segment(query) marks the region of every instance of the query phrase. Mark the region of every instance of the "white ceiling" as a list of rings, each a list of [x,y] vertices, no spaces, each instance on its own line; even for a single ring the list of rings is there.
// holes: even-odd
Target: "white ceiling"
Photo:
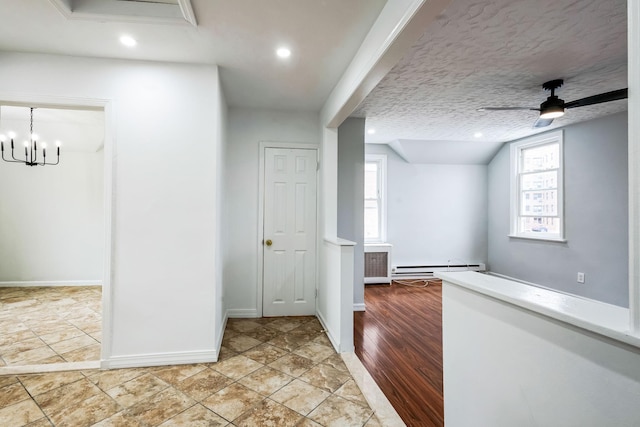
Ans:
[[[318,111],[348,64],[384,5],[384,0],[190,0],[198,25],[194,27],[185,21],[180,24],[145,22],[128,22],[136,19],[113,20],[108,17],[85,19],[68,19],[61,10],[61,5],[83,6],[92,2],[85,0],[0,0],[2,23],[0,27],[0,50],[47,53],[82,56],[212,64],[219,64],[226,99],[230,106],[257,107]],[[277,60],[274,49],[281,44],[289,45],[293,55],[286,61]],[[130,34],[139,41],[134,49],[125,48],[118,41],[121,34]],[[132,2],[117,2],[128,6]]]
[[[486,162],[504,141],[512,140],[550,129],[626,110],[626,100],[567,110],[567,114],[546,128],[532,129],[538,113],[531,111],[477,112],[477,108],[484,106],[524,106],[537,108],[548,95],[540,86],[546,81],[564,77],[565,85],[555,93],[567,101],[627,87],[626,0],[453,0],[409,52],[376,87],[354,113],[355,117],[366,117],[367,128],[375,128],[375,134],[365,137],[369,143],[392,143],[398,150],[416,154],[415,162],[424,162],[432,158],[443,164],[469,154],[470,147],[482,147],[476,157],[478,162]],[[441,156],[446,142],[449,156]],[[483,138],[473,138],[475,132],[482,132]]]

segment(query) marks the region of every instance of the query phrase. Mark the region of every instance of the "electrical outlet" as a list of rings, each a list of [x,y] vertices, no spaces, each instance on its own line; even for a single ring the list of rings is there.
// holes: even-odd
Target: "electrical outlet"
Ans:
[[[585,274],[582,272],[578,272],[577,275],[577,282],[580,283],[585,283]]]

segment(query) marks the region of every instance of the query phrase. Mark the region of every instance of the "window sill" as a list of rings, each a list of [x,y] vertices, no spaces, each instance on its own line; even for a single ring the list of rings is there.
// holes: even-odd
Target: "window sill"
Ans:
[[[508,236],[509,238],[520,239],[528,240],[543,241],[559,243],[566,243],[568,239],[559,238],[545,237],[541,236],[541,237],[525,235],[517,235],[509,234]]]

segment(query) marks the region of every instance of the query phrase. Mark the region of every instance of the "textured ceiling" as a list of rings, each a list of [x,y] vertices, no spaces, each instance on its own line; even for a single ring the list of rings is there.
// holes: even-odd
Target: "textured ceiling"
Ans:
[[[77,4],[69,0],[0,0],[0,51],[29,52],[81,56],[208,64],[219,64],[226,98],[230,106],[309,110],[319,111],[334,85],[346,68],[386,1],[379,0],[191,0],[198,26],[194,27],[183,21],[181,25],[108,17],[99,20],[69,19],[56,7],[57,3]],[[293,55],[286,61],[277,60],[275,51],[279,44],[289,45]],[[118,41],[121,34],[129,34],[138,40],[138,45],[132,49],[125,48]],[[90,3],[107,3],[102,0]]]
[[[555,120],[551,127],[532,129],[538,113],[534,111],[477,112],[477,108],[484,106],[517,106],[536,107],[549,96],[540,85],[546,81],[564,77],[565,85],[555,93],[566,101],[627,87],[627,61],[626,0],[620,0],[453,0],[444,12],[426,31],[413,48],[391,71],[369,95],[354,113],[354,117],[366,117],[367,128],[376,128],[375,134],[366,137],[368,143],[386,143],[396,140],[423,140],[427,148],[430,141],[473,141],[495,151],[496,143],[512,140],[550,129],[626,110],[626,100],[567,110],[566,116]],[[483,138],[474,138],[475,132],[482,132]],[[464,150],[467,144],[454,144]]]

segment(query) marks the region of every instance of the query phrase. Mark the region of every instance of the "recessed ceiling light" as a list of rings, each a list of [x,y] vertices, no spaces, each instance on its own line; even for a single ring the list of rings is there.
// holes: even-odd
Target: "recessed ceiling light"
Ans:
[[[475,134],[474,132],[474,136],[475,138],[479,138],[483,137],[483,133],[481,132],[476,132]]]
[[[376,130],[372,128],[368,129],[367,133],[371,135],[374,134],[375,134]]]
[[[291,56],[291,50],[285,47],[281,47],[276,50],[276,52],[277,56],[281,58],[287,58]]]
[[[124,35],[120,37],[120,42],[124,45],[128,47],[132,47],[136,46],[137,42],[136,41],[133,37],[125,35]]]

